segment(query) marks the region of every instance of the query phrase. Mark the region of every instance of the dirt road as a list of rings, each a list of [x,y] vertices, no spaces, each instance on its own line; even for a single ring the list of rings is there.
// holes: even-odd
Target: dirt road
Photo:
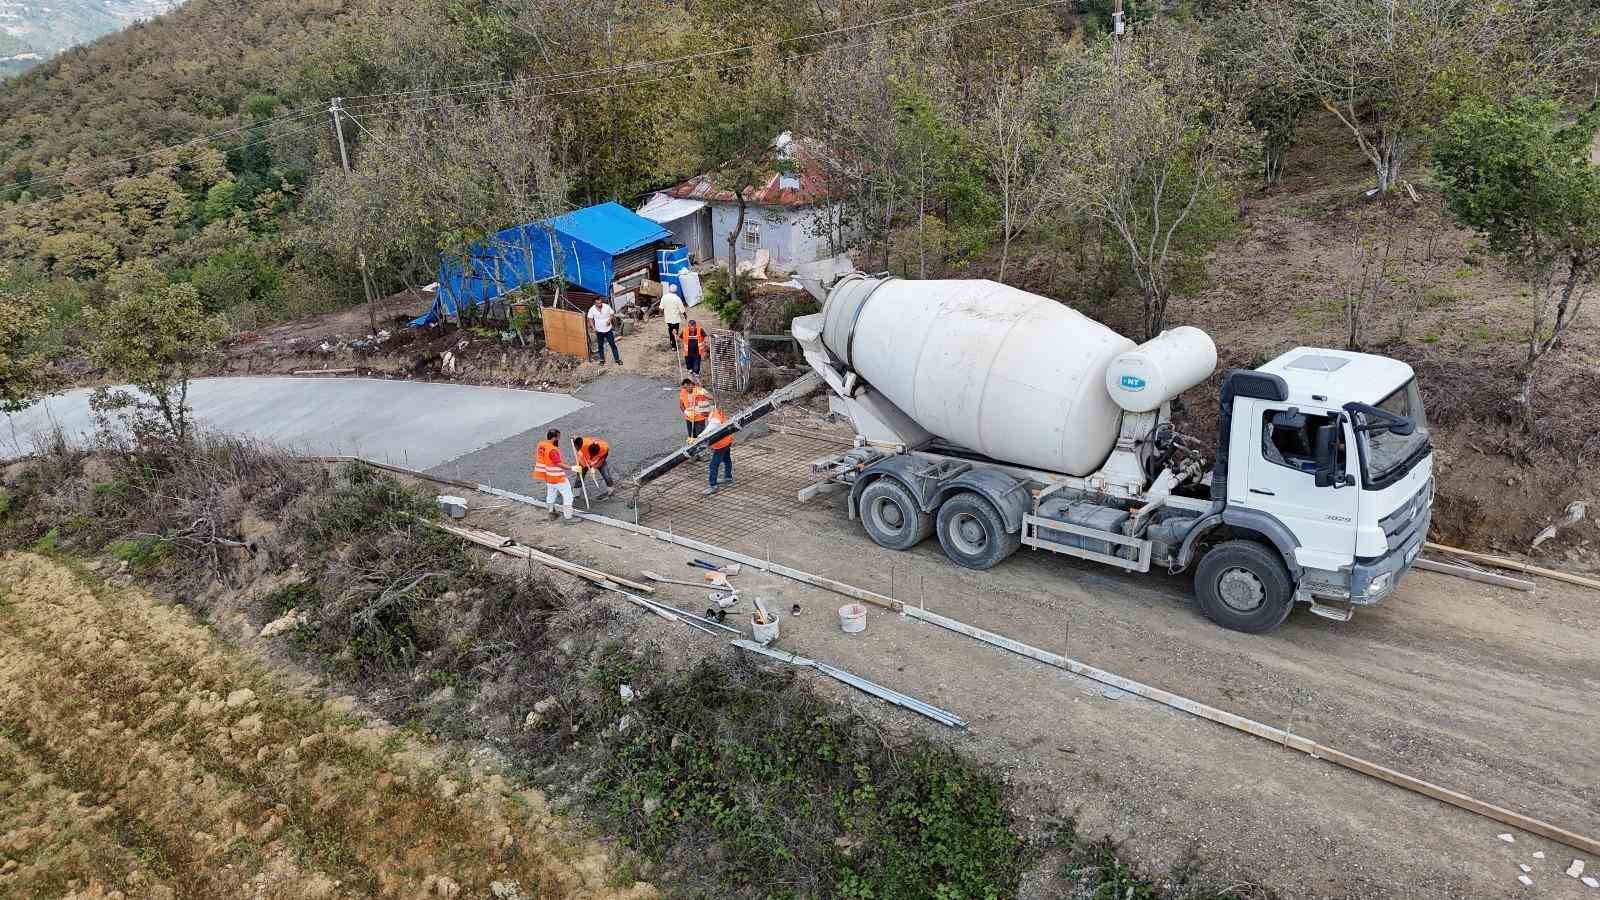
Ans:
[[[499,774],[472,767],[351,714],[349,701],[324,701],[311,690],[291,691],[247,654],[222,646],[182,608],[158,603],[135,589],[94,588],[66,567],[32,554],[0,556],[0,897],[170,898],[497,897],[648,898],[658,896],[650,886],[611,887],[611,861],[602,848],[569,838],[537,792],[516,790]]]
[[[969,572],[946,561],[932,540],[906,554],[880,550],[848,520],[840,497],[796,505],[792,490],[807,479],[791,465],[764,470],[759,460],[797,459],[820,452],[809,439],[773,435],[736,444],[737,486],[699,506],[700,467],[684,467],[644,521],[671,515],[674,530],[877,591],[1318,740],[1395,768],[1591,835],[1600,833],[1600,663],[1593,624],[1600,596],[1543,581],[1532,595],[1419,572],[1394,597],[1342,626],[1299,612],[1272,635],[1249,636],[1218,629],[1197,613],[1183,579],[1108,573],[1093,566],[1025,551],[990,573]],[[833,613],[843,599],[768,575],[740,575],[746,591],[804,611],[783,621],[783,647],[826,660],[953,710],[973,723],[959,742],[1008,770],[1035,822],[1075,816],[1083,832],[1113,835],[1155,871],[1196,865],[1220,884],[1252,883],[1296,897],[1600,897],[1561,872],[1581,853],[1523,833],[1510,845],[1496,838],[1510,829],[1327,764],[874,608],[866,635],[842,636]],[[685,573],[689,551],[601,526],[547,526],[537,510],[499,508],[474,520],[620,573],[649,568]],[[916,728],[938,728],[850,694],[868,715]],[[685,605],[706,605],[703,593],[679,587],[668,592]],[[1518,885],[1519,863],[1532,867],[1533,888]],[[678,627],[640,620],[676,640]],[[1044,878],[1031,896],[1055,896]]]

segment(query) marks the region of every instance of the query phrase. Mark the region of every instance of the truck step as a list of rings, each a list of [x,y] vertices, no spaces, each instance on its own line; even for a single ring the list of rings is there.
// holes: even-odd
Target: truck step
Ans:
[[[1348,622],[1354,617],[1355,607],[1348,605],[1332,605],[1312,599],[1310,603],[1310,611],[1314,614],[1327,619],[1340,622]]]

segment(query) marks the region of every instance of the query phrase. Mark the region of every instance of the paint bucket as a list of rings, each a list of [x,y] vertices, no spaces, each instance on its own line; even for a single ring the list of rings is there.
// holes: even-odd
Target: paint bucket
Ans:
[[[754,614],[751,619],[752,638],[759,644],[765,645],[777,640],[779,632],[779,621],[775,616],[771,622],[764,624],[758,623]]]
[[[866,608],[860,604],[848,604],[839,608],[838,612],[841,629],[844,633],[851,634],[864,632],[866,625]]]

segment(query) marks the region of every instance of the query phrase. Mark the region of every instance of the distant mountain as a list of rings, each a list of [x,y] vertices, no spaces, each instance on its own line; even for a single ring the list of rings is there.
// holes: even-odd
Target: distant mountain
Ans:
[[[176,6],[182,0],[0,0],[0,77],[18,74],[70,47],[119,30],[136,21],[150,18]]]

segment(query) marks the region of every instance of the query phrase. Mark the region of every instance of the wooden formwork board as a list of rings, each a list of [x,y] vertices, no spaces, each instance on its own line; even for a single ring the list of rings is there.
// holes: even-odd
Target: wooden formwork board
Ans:
[[[547,307],[540,310],[544,328],[546,347],[553,351],[582,358],[589,358],[590,348],[584,313]]]

